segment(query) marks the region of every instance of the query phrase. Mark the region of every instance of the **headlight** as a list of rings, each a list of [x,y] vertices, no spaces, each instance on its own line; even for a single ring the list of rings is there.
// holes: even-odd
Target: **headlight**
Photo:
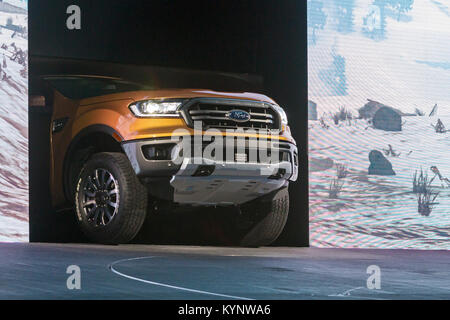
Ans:
[[[181,105],[182,105],[183,101],[165,101],[149,100],[144,101],[140,101],[132,104],[129,107],[135,116],[140,117],[179,117],[178,110]]]
[[[288,125],[288,121],[287,116],[284,110],[284,109],[277,105],[273,105],[273,106],[275,109],[279,114],[281,118],[283,126],[284,125]]]

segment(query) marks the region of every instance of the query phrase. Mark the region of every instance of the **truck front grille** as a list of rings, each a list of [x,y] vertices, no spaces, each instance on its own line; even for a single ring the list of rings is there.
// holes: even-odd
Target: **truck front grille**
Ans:
[[[188,125],[193,127],[195,122],[200,122],[204,130],[211,128],[226,129],[250,129],[266,131],[280,131],[280,118],[277,112],[272,108],[270,104],[261,102],[254,101],[227,99],[213,99],[205,98],[203,99],[193,99],[184,107],[182,113]],[[250,116],[248,121],[236,121],[229,116],[232,111],[242,111]]]

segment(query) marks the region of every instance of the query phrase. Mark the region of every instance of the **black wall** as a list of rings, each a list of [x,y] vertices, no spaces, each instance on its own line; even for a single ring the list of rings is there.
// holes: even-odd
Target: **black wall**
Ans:
[[[294,0],[212,1],[174,0],[29,0],[29,23],[30,35],[29,46],[31,58],[30,73],[38,67],[33,66],[33,57],[41,56],[46,57],[84,59],[132,64],[253,74],[261,76],[264,80],[263,92],[272,97],[287,110],[293,133],[299,145],[301,165],[299,181],[291,186],[292,207],[288,226],[277,244],[306,246],[309,242],[308,224],[307,125],[307,52],[306,29],[306,1]],[[66,28],[66,8],[72,4],[80,5],[82,12],[82,29],[71,31]],[[30,169],[31,206],[33,207],[33,192],[40,186],[32,171],[37,168],[31,164]],[[43,155],[30,145],[30,162]]]

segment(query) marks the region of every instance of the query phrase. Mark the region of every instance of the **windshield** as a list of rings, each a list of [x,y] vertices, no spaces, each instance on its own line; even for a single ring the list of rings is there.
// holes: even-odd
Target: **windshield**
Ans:
[[[49,81],[53,87],[66,97],[72,99],[78,100],[93,97],[130,91],[150,90],[152,88],[142,85],[118,79],[87,77],[46,77],[45,80]]]

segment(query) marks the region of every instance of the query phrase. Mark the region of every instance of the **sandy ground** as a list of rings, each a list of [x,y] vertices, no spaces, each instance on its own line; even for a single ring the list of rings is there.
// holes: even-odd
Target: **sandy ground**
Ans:
[[[414,172],[423,168],[431,178],[435,175],[428,168],[436,165],[444,176],[450,177],[450,164],[447,156],[450,145],[450,132],[443,134],[435,133],[430,123],[436,123],[438,117],[406,117],[403,132],[391,133],[371,128],[365,120],[358,120],[336,126],[329,121],[330,129],[322,128],[318,122],[311,121],[309,127],[310,141],[310,223],[312,245],[322,247],[337,247],[450,249],[450,189],[437,178],[432,183],[433,190],[439,193],[436,204],[430,216],[424,217],[418,213],[417,196],[412,192]],[[368,176],[369,161],[368,156],[370,151],[387,149],[388,144],[392,145],[395,151],[401,155],[397,157],[387,157],[396,172],[395,177]],[[336,164],[347,165],[349,174],[344,180],[344,186],[338,199],[329,199],[328,189],[331,180],[336,177]],[[443,121],[450,126],[450,117],[441,117]]]

